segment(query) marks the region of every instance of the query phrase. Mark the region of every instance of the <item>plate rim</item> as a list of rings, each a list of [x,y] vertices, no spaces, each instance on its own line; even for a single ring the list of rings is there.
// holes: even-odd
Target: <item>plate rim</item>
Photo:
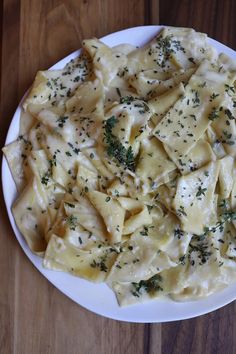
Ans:
[[[201,305],[199,310],[196,309],[191,312],[185,311],[176,314],[172,316],[162,317],[158,319],[158,313],[156,318],[141,315],[134,318],[130,315],[134,312],[126,309],[134,309],[141,308],[141,312],[145,312],[145,308],[149,308],[151,303],[155,308],[155,303],[160,304],[163,300],[156,299],[149,302],[136,305],[132,305],[125,307],[121,307],[116,303],[116,308],[112,313],[104,311],[95,307],[91,303],[90,305],[79,302],[78,298],[63,288],[57,278],[63,277],[65,276],[74,280],[75,283],[75,278],[80,280],[80,282],[89,283],[93,286],[97,285],[81,278],[77,278],[69,274],[62,272],[57,272],[43,269],[39,267],[39,261],[42,262],[42,258],[37,256],[32,253],[23,237],[17,228],[11,210],[11,206],[8,198],[6,184],[6,176],[9,173],[14,184],[5,156],[3,154],[1,167],[2,186],[3,194],[8,216],[14,235],[27,257],[34,266],[42,275],[45,278],[62,293],[84,308],[101,316],[120,321],[140,323],[159,323],[170,322],[193,318],[209,313],[222,307],[232,302],[236,299],[236,291],[234,291],[231,295],[229,294],[215,305],[213,302],[209,302],[207,308],[201,310]],[[133,31],[150,31],[151,35],[150,38],[152,38],[164,27],[171,27],[166,25],[147,25],[128,28],[109,34],[99,39],[105,42],[122,35],[128,32],[133,33]],[[19,128],[19,117],[22,103],[29,90],[28,89],[20,101],[10,123],[6,137],[5,145],[13,141],[11,138],[12,132],[17,128],[13,127],[18,123]],[[236,51],[219,42],[212,38],[208,37],[209,42],[215,47],[219,47],[221,51],[236,59]],[[58,68],[79,54],[80,50],[79,49],[66,56],[49,68],[49,70]],[[177,302],[171,301],[172,305],[175,303],[177,307],[183,308],[186,303],[193,304],[193,308],[197,304],[202,303],[201,299],[189,302]],[[202,300],[212,298],[215,294],[214,294]],[[38,263],[33,259],[36,257],[38,258]],[[218,295],[223,294],[224,290],[217,294]],[[225,289],[233,287],[232,284]],[[170,302],[165,300],[164,303],[167,304]],[[102,285],[108,287],[104,282]],[[236,283],[234,286],[234,290],[236,290]],[[143,42],[147,43],[148,39]],[[147,36],[144,32],[144,37]],[[115,297],[114,292],[112,297]],[[58,274],[54,276],[53,274]]]

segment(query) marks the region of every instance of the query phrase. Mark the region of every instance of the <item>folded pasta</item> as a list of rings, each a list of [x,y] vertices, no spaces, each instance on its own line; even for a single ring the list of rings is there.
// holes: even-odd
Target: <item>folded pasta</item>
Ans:
[[[97,39],[85,40],[80,56],[68,63],[63,70],[39,71],[23,105],[18,139],[3,148],[19,194],[11,208],[17,225],[32,252],[43,258],[45,268],[67,272],[94,282],[106,282],[114,291],[121,306],[167,296],[177,302],[208,296],[236,281],[236,61],[216,51],[207,41],[207,36],[192,29],[166,27],[149,43],[142,48],[134,48],[126,44],[111,48]]]

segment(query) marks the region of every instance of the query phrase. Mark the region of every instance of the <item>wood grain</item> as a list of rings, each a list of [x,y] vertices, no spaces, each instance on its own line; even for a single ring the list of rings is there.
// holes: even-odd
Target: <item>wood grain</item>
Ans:
[[[0,354],[9,354],[142,354],[236,354],[236,304],[231,304],[210,314],[194,319],[164,324],[131,324],[105,319],[87,311],[71,301],[44,279],[26,258],[16,240],[10,227],[4,205],[1,190],[0,201],[0,285]],[[230,46],[236,49],[236,39],[234,28],[234,18],[236,11],[236,2],[232,0],[219,1],[163,0],[43,0],[1,0],[0,5],[0,52],[1,56],[0,61],[0,143],[2,147],[14,111],[21,97],[32,81],[37,70],[48,67],[79,47],[83,38],[99,37],[117,30],[138,25],[162,23],[177,26],[188,26],[204,32]]]
[[[209,1],[203,0],[194,1],[186,0],[178,1],[180,0],[160,0],[160,24],[167,24],[172,26],[191,27],[199,31],[207,33],[211,37],[225,44],[234,49],[236,49],[236,39],[234,27],[235,27],[236,1],[232,0],[213,0]]]

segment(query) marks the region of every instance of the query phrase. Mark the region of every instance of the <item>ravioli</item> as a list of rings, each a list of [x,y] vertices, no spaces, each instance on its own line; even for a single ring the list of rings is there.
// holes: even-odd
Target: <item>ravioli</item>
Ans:
[[[213,225],[216,221],[215,200],[215,190],[220,168],[219,162],[212,162],[198,170],[191,173],[185,176],[179,177],[175,198],[173,203],[176,213],[179,217],[182,223],[182,227],[184,231],[199,235],[203,233],[205,226]]]

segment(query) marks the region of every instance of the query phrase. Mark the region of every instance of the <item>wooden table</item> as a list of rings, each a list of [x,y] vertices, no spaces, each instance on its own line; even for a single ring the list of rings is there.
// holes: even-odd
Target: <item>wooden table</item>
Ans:
[[[227,354],[236,353],[236,307],[234,303],[210,314],[195,319],[164,324],[129,324],[103,318],[91,313],[74,303],[56,289],[40,275],[23,253],[15,238],[9,223],[1,193],[0,224],[0,354],[131,354],[150,353],[154,354],[187,353],[196,354],[220,353]],[[61,58],[80,47],[82,38],[98,37],[123,28],[146,24],[166,24],[193,27],[198,30],[206,32],[211,36],[236,49],[235,21],[236,1],[232,0],[193,1],[189,0],[148,0],[2,0],[0,6],[0,17],[2,24],[0,28],[1,47],[0,72],[1,85],[0,98],[0,142],[3,147],[7,130],[14,111],[21,97],[32,81],[37,70],[49,67]]]

